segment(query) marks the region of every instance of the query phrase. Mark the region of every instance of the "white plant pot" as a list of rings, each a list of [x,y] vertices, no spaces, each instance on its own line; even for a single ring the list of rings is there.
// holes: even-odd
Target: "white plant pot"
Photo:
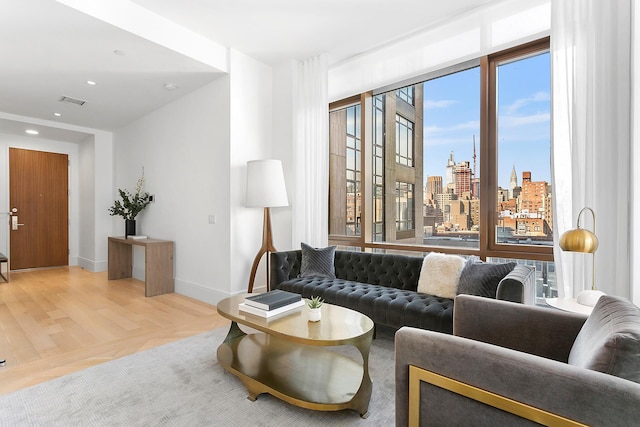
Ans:
[[[314,322],[320,321],[321,319],[321,308],[309,308],[309,321]]]

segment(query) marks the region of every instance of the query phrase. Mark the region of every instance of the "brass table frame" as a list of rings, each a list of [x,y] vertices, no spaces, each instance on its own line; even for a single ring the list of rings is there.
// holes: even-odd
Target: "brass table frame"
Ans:
[[[217,350],[217,359],[222,367],[239,378],[245,386],[249,394],[248,398],[254,402],[261,393],[267,393],[293,405],[313,410],[332,411],[347,409],[356,410],[363,419],[368,416],[368,407],[372,391],[372,383],[369,373],[369,354],[373,332],[373,321],[361,313],[334,305],[324,304],[322,308],[322,321],[308,322],[309,309],[306,305],[300,309],[283,317],[268,321],[260,317],[238,311],[238,304],[244,301],[245,295],[237,295],[221,301],[217,306],[218,313],[232,321],[228,334]],[[322,347],[342,346],[353,345],[362,356],[362,363],[340,353]],[[255,333],[247,333],[240,329],[238,323],[258,331]]]

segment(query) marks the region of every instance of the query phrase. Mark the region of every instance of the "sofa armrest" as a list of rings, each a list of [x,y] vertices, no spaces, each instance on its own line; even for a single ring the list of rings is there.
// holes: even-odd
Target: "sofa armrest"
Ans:
[[[529,305],[535,305],[536,283],[535,268],[527,265],[517,264],[514,269],[503,278],[499,283],[497,289],[497,299],[522,303]]]
[[[564,417],[594,426],[625,425],[634,425],[640,417],[640,384],[605,374],[481,342],[425,330],[403,327],[395,334],[396,406],[396,426],[406,426],[408,422],[409,382],[409,366],[411,365]],[[514,415],[465,397],[453,392],[422,382],[420,386],[420,425],[530,425]]]
[[[301,250],[292,250],[294,251],[272,252],[270,255],[270,285],[271,289],[277,289],[279,284],[290,279],[299,276],[302,256]]]
[[[525,305],[468,295],[458,295],[455,300],[454,307],[453,334],[459,336],[525,352],[563,362],[567,362],[570,350],[577,335],[586,320],[586,315],[567,312],[551,308]]]

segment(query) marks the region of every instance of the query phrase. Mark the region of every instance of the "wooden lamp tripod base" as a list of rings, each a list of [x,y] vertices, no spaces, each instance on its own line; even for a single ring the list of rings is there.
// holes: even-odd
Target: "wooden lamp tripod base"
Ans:
[[[267,274],[266,290],[270,291],[269,280],[269,252],[277,252],[272,242],[272,235],[270,217],[270,211],[269,207],[265,207],[264,210],[263,233],[262,245],[256,256],[252,265],[248,288],[248,292],[252,294],[258,266],[263,255],[267,254],[266,266]]]

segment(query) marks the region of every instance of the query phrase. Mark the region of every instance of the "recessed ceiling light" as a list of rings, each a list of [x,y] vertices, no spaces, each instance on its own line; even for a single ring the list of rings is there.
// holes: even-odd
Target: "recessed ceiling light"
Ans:
[[[96,84],[96,82],[91,80],[87,80],[86,82],[88,85],[95,86]]]
[[[25,130],[26,133],[30,135],[37,135],[40,133],[36,130],[32,129],[29,129]]]
[[[53,115],[57,117],[61,117],[62,115],[62,114],[58,112],[54,112]]]
[[[172,91],[178,89],[178,87],[177,85],[173,83],[168,82],[164,84],[164,88],[169,91]]]

